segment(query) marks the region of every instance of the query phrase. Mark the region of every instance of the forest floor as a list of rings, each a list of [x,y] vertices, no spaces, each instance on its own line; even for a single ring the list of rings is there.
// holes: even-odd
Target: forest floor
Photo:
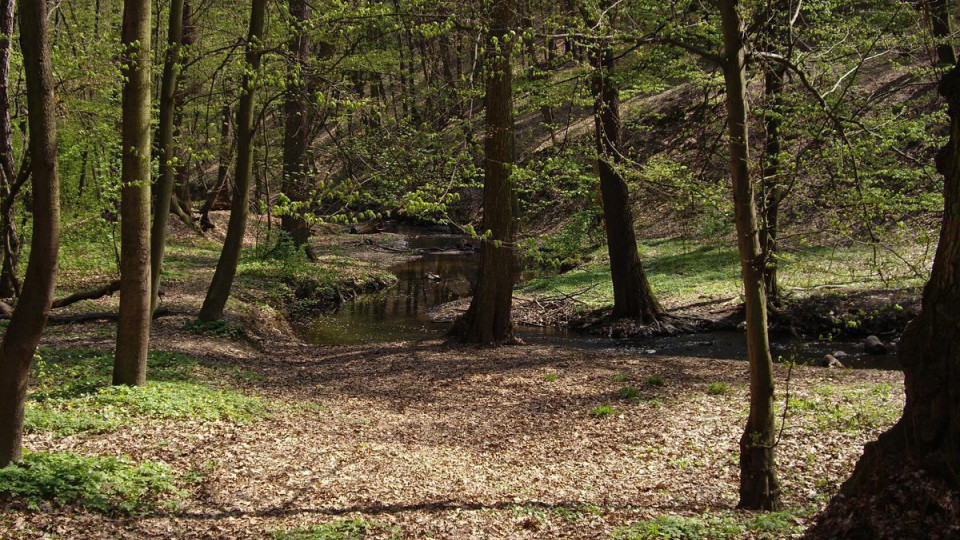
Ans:
[[[311,346],[292,338],[264,281],[298,272],[247,261],[229,307],[235,326],[199,328],[192,323],[217,255],[210,245],[179,239],[172,248],[165,300],[178,314],[156,320],[150,383],[142,393],[111,391],[107,386],[116,324],[109,322],[52,326],[46,335],[31,384],[25,447],[31,451],[122,457],[127,464],[157,463],[171,486],[116,491],[104,511],[89,503],[46,502],[57,482],[45,477],[45,495],[0,501],[0,538],[784,538],[799,535],[850,472],[864,445],[896,420],[902,407],[902,373],[777,365],[778,417],[785,422],[777,449],[785,511],[764,515],[737,512],[738,444],[747,412],[748,372],[745,362],[610,349],[582,350],[541,344],[482,350],[430,341],[351,346]],[[382,286],[382,267],[405,256],[394,249],[363,249],[363,239],[327,237],[332,244],[321,253],[339,283]],[[73,310],[115,308],[116,298],[105,298]],[[100,491],[116,480],[101,478],[73,490]],[[93,273],[67,270],[79,290]],[[365,262],[353,258],[359,250],[369,255]]]

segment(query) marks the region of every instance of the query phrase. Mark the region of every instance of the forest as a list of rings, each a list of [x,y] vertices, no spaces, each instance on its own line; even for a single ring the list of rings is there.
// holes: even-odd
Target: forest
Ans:
[[[0,538],[541,539],[954,539],[960,532],[960,4],[945,0],[0,0]]]

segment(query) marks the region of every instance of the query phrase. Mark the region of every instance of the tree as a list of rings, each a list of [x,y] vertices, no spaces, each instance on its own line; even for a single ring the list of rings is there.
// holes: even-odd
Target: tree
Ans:
[[[20,285],[17,275],[17,269],[20,250],[19,239],[16,231],[13,199],[16,194],[17,186],[10,113],[9,82],[10,62],[14,25],[14,16],[15,0],[0,0],[0,203],[2,207],[0,214],[0,240],[3,244],[2,255],[2,268],[0,268],[0,298],[12,298],[20,293]]]
[[[159,135],[160,176],[156,186],[156,196],[153,222],[151,232],[151,307],[155,310],[157,305],[167,234],[167,226],[176,178],[176,169],[174,139],[176,108],[176,96],[181,63],[180,58],[184,24],[184,0],[172,0],[170,6],[167,41],[161,87],[158,136]]]
[[[145,383],[151,319],[150,222],[151,110],[151,5],[149,0],[125,0],[121,38],[124,52],[122,61],[123,71],[126,78],[122,93],[122,117],[121,226],[121,245],[119,318],[113,380],[114,384],[139,385]]]
[[[0,468],[19,460],[21,456],[23,418],[29,367],[46,324],[54,294],[59,244],[59,176],[57,155],[56,106],[50,49],[47,28],[47,3],[42,1],[26,1],[20,7],[20,39],[26,78],[29,121],[33,195],[33,231],[28,265],[20,298],[0,346],[0,455]]]
[[[450,337],[466,343],[500,344],[513,342],[515,338],[511,317],[513,288],[517,263],[515,242],[518,229],[515,213],[518,205],[512,177],[514,158],[513,107],[511,55],[517,38],[510,29],[514,19],[516,6],[512,0],[494,0],[492,7],[486,61],[486,103],[485,176],[483,202],[483,228],[485,232],[482,240],[477,284],[468,310],[453,326]]]
[[[221,319],[230,293],[238,265],[247,223],[253,160],[253,124],[256,80],[262,57],[267,0],[253,0],[249,30],[246,46],[246,68],[242,80],[242,90],[236,118],[237,157],[233,195],[227,233],[215,273],[199,314],[200,321],[213,321]]]
[[[613,317],[635,319],[646,324],[655,324],[664,313],[651,288],[639,257],[628,186],[620,168],[622,161],[622,131],[619,104],[619,91],[613,78],[614,56],[612,47],[606,44],[599,44],[593,52],[594,74],[592,84],[597,154],[597,168],[599,177],[614,293]]]
[[[754,190],[749,167],[749,141],[746,92],[746,63],[743,38],[743,26],[738,10],[740,0],[719,0],[719,5],[725,53],[722,60],[726,94],[731,175],[733,186],[735,220],[746,308],[747,346],[750,369],[750,409],[746,427],[740,442],[740,508],[774,510],[780,508],[780,492],[775,463],[775,437],[773,404],[774,390],[771,355],[767,327],[767,310],[764,280],[764,259],[758,232],[758,222]]]
[[[310,235],[310,225],[303,215],[308,209],[303,206],[309,203],[309,178],[310,168],[305,160],[311,133],[310,111],[307,105],[307,61],[311,53],[310,38],[306,27],[310,14],[310,5],[304,0],[289,0],[289,11],[294,23],[293,35],[289,43],[289,52],[291,56],[291,66],[286,89],[282,192],[291,200],[291,208],[281,216],[281,229],[289,234],[297,248],[305,246],[308,254],[313,258],[308,243]]]
[[[954,538],[960,531],[960,477],[956,474],[960,469],[960,271],[960,106],[960,67],[956,65],[939,83],[939,92],[948,105],[951,138],[937,155],[936,164],[944,179],[944,211],[938,246],[929,280],[924,289],[920,316],[908,325],[898,346],[898,358],[904,370],[906,403],[901,420],[866,446],[852,476],[842,485],[839,495],[830,502],[807,535],[812,538]]]

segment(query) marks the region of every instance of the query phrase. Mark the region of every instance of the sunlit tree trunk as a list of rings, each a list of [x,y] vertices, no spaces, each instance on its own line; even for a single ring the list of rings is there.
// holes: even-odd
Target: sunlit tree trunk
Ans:
[[[151,114],[151,6],[149,0],[125,0],[122,31],[122,41],[124,48],[123,73],[126,78],[122,93],[122,109],[121,236],[121,276],[118,331],[113,380],[114,384],[137,385],[145,383],[151,319],[150,216]]]
[[[184,0],[172,0],[169,10],[168,33],[161,87],[159,109],[159,134],[160,175],[156,185],[155,207],[151,233],[151,307],[155,310],[157,305],[167,234],[167,228],[171,202],[175,184],[177,167],[175,162],[176,154],[174,139],[178,78],[181,67],[180,58],[181,43],[183,34]]]
[[[512,0],[499,0],[493,6],[486,64],[486,117],[484,205],[483,228],[486,234],[481,244],[480,262],[477,285],[468,311],[455,324],[450,337],[466,343],[489,344],[511,343],[515,339],[511,317],[513,285],[517,266],[515,243],[518,228],[515,215],[517,202],[512,176],[514,148],[511,55],[516,43],[508,36],[515,14],[515,6]]]
[[[612,47],[599,45],[594,52],[594,76],[592,86],[594,101],[595,136],[598,155],[597,162],[614,293],[613,317],[635,319],[646,324],[653,324],[664,313],[653,292],[639,257],[627,182],[619,169],[621,162],[622,130],[619,106],[619,91],[612,77],[614,62]]]
[[[262,56],[267,0],[252,0],[251,15],[246,54],[246,68],[242,81],[242,91],[236,117],[237,141],[237,157],[234,186],[229,223],[225,241],[216,270],[199,315],[200,321],[213,321],[221,319],[231,290],[241,252],[247,224],[253,163],[253,127],[256,83]]]
[[[0,347],[0,468],[20,459],[21,454],[24,407],[30,362],[34,355],[48,317],[55,287],[59,241],[59,182],[56,134],[56,105],[49,43],[47,33],[47,5],[45,1],[24,1],[20,9],[20,39],[26,82],[33,178],[33,227],[29,260],[22,293]]]
[[[780,508],[780,489],[776,471],[774,446],[775,440],[773,401],[774,391],[772,364],[767,327],[767,310],[764,280],[764,260],[760,242],[754,190],[749,171],[749,142],[747,110],[745,58],[742,23],[738,10],[739,0],[719,0],[719,4],[725,51],[723,61],[724,80],[726,85],[731,175],[733,187],[736,228],[746,306],[747,348],[750,367],[750,408],[746,428],[740,442],[740,508],[771,510]]]

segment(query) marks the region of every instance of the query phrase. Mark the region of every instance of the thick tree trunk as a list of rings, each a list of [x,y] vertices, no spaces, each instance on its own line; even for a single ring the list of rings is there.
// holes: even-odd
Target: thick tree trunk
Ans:
[[[151,107],[151,6],[149,0],[125,0],[122,31],[124,73],[127,78],[122,91],[123,118],[122,123],[121,219],[121,277],[117,342],[113,378],[114,384],[140,385],[145,383],[151,319],[150,223]]]
[[[614,292],[613,317],[635,319],[646,324],[654,324],[664,312],[651,288],[639,257],[627,182],[618,168],[622,161],[622,131],[619,107],[619,91],[611,76],[614,67],[613,50],[608,46],[600,46],[594,52],[594,71],[593,88],[596,144],[598,155],[597,162]]]
[[[55,285],[59,240],[59,182],[56,134],[56,107],[50,49],[47,34],[47,3],[42,1],[26,1],[20,7],[21,46],[27,89],[29,117],[31,165],[33,172],[33,230],[28,266],[25,276],[23,291],[0,346],[0,468],[21,458],[23,417],[29,367],[49,315]]]
[[[747,345],[750,368],[750,409],[746,428],[740,442],[740,508],[771,510],[780,508],[780,489],[775,467],[774,390],[771,356],[767,328],[767,310],[763,271],[764,263],[758,232],[758,224],[754,191],[749,172],[749,142],[747,110],[745,59],[742,22],[738,10],[739,0],[720,0],[718,4],[720,9],[725,55],[723,62],[724,81],[726,85],[731,173],[733,188],[736,226],[746,307]]]
[[[10,55],[13,36],[15,0],[0,0],[0,200],[6,201],[11,194],[16,175],[10,114],[9,85]],[[0,240],[3,244],[2,261],[0,268],[0,298],[12,298],[20,294],[20,285],[17,275],[20,247],[16,227],[15,204],[5,205],[0,217]]]
[[[231,210],[226,238],[216,270],[199,315],[200,321],[213,321],[221,319],[231,290],[242,248],[249,208],[250,188],[253,164],[253,128],[256,82],[262,55],[267,1],[263,0],[252,0],[251,15],[246,54],[247,66],[242,81],[242,92],[237,112],[237,160]]]
[[[158,296],[167,235],[167,228],[177,171],[176,154],[174,143],[175,119],[177,115],[176,100],[179,72],[181,68],[180,59],[180,50],[183,34],[184,0],[172,0],[169,9],[168,34],[161,87],[159,109],[158,147],[160,158],[160,173],[156,188],[156,196],[153,221],[151,231],[151,308],[156,309],[158,302]]]
[[[516,210],[517,200],[512,178],[514,147],[511,54],[515,44],[510,38],[508,30],[512,24],[515,6],[512,0],[499,0],[493,5],[490,34],[491,42],[496,38],[498,45],[489,42],[486,70],[486,115],[485,176],[483,206],[483,226],[485,233],[481,246],[478,280],[469,309],[455,324],[450,337],[466,343],[491,344],[511,343],[515,340],[511,316],[513,287],[517,264],[515,245],[517,230]]]
[[[310,41],[306,26],[309,19],[310,9],[306,0],[289,0],[289,10],[297,28],[289,44],[292,63],[286,91],[282,191],[290,200],[294,209],[290,212],[285,212],[281,218],[281,229],[289,234],[297,247],[306,246],[309,255],[310,224],[303,215],[309,211],[310,189],[309,164],[305,161],[312,131],[310,119],[310,110],[307,104],[307,62],[311,53]]]
[[[940,82],[940,92],[949,105],[950,140],[937,156],[937,169],[944,177],[944,213],[939,243],[930,279],[924,290],[921,315],[909,324],[898,347],[898,357],[905,374],[906,405],[901,420],[874,442],[867,444],[852,476],[842,487],[840,494],[831,501],[809,533],[810,538],[957,538],[960,534],[960,366],[960,67],[955,67]]]

